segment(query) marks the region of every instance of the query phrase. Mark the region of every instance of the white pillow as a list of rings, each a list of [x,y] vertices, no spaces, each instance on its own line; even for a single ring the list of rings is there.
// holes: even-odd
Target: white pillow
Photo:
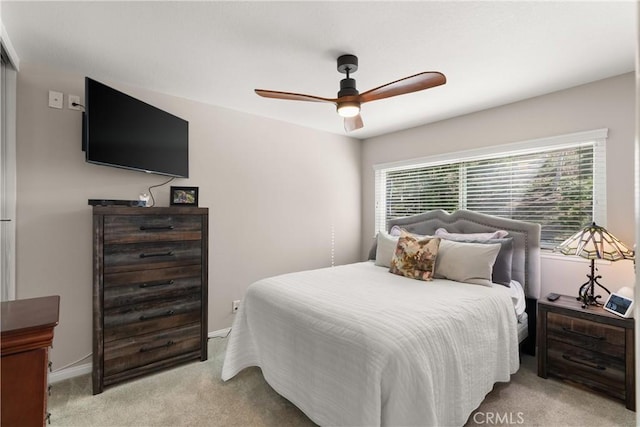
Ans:
[[[462,239],[467,240],[471,239],[478,240],[486,240],[504,238],[509,234],[506,230],[497,230],[493,232],[479,233],[450,233],[444,228],[438,228],[435,232],[435,236],[441,237],[445,239],[456,240],[460,240]]]
[[[499,243],[492,244],[474,243],[466,243],[443,239],[440,244],[436,262],[434,278],[444,278],[460,282],[490,286],[492,282],[492,269],[501,246]]]
[[[375,265],[389,268],[393,256],[400,236],[392,236],[385,232],[379,232],[377,236],[377,243],[376,252]]]

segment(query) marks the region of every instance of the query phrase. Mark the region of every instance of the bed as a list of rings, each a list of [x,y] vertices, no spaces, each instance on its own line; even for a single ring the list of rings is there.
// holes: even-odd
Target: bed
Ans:
[[[226,382],[247,367],[258,366],[273,389],[298,407],[314,422],[321,425],[463,425],[496,382],[507,382],[519,366],[519,343],[527,336],[536,337],[527,327],[526,316],[517,316],[511,286],[495,284],[483,285],[465,283],[437,277],[425,282],[392,273],[376,259],[342,266],[292,273],[261,280],[250,285],[232,327],[221,377]],[[432,236],[442,229],[451,234],[488,233],[505,230],[512,244],[511,280],[518,282],[530,302],[539,297],[539,225],[461,210],[450,214],[443,211],[434,211],[390,221],[390,231],[397,226],[414,236]],[[379,235],[370,255],[381,255]]]

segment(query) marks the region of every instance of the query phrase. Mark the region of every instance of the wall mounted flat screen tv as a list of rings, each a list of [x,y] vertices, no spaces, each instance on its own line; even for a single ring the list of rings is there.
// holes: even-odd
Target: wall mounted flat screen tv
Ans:
[[[83,126],[83,149],[86,153],[86,162],[171,176],[189,178],[189,153],[188,122],[178,117],[87,77],[85,81],[85,110]]]

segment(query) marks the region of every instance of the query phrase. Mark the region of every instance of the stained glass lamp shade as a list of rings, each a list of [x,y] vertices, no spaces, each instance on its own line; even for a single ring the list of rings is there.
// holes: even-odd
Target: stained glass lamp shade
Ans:
[[[604,228],[598,225],[594,222],[576,233],[570,237],[553,250],[558,251],[565,255],[574,255],[591,260],[591,271],[587,276],[589,280],[580,287],[577,299],[581,301],[583,308],[589,305],[602,305],[599,301],[600,295],[594,295],[594,285],[598,285],[610,294],[611,292],[597,281],[603,276],[595,275],[595,259],[601,259],[615,261],[626,259],[634,259],[634,251],[628,247]]]

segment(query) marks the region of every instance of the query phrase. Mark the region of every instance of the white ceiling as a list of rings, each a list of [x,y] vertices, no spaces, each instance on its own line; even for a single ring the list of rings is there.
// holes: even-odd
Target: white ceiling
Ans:
[[[349,135],[362,139],[501,105],[635,70],[637,3],[633,1],[443,1],[271,2],[267,1],[149,2],[30,2],[1,0],[1,19],[21,62],[40,63],[105,81],[113,81],[297,124],[337,134],[345,134],[341,119],[330,104],[277,100],[258,97],[252,89],[261,88],[335,98],[342,75],[336,71],[336,57],[347,52],[359,56],[359,69],[353,76],[361,92],[421,71],[439,71],[447,75],[447,84],[424,91],[364,104],[362,112],[365,126]]]

